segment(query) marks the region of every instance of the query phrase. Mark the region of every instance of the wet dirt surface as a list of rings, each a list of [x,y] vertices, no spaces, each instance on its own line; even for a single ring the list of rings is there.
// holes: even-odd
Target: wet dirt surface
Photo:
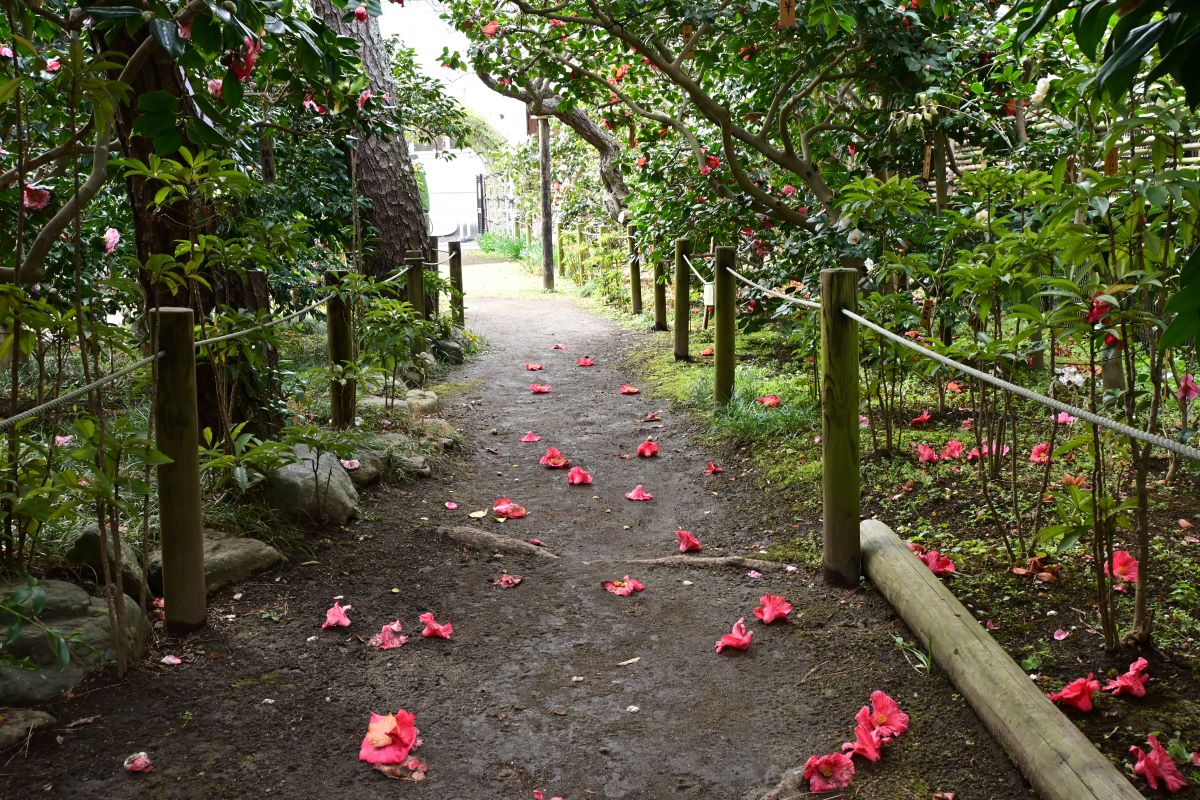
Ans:
[[[641,335],[595,316],[567,297],[529,292],[534,281],[507,264],[467,267],[468,325],[488,338],[488,351],[448,377],[466,390],[443,401],[443,413],[467,439],[455,462],[430,481],[381,487],[364,500],[364,519],[342,530],[324,531],[315,564],[295,564],[214,596],[208,629],[184,640],[165,638],[124,681],[105,673],[50,709],[60,723],[34,735],[28,753],[8,753],[0,763],[0,797],[213,798],[530,798],[535,787],[565,798],[698,798],[732,800],[772,786],[784,771],[853,738],[853,715],[875,689],[887,690],[912,716],[912,726],[875,765],[861,762],[853,787],[832,797],[928,799],[934,791],[956,791],[960,800],[1015,800],[1032,796],[1026,784],[943,677],[914,671],[892,639],[912,636],[873,592],[829,590],[803,568],[751,578],[745,569],[634,565],[632,559],[677,555],[676,528],[698,535],[707,555],[747,554],[793,521],[782,507],[777,520],[748,515],[754,490],[733,469],[705,477],[705,461],[719,455],[698,448],[690,421],[665,408],[661,422],[638,422],[666,405],[649,394],[620,395],[617,387],[638,377],[621,371],[621,358]],[[390,781],[356,759],[370,710],[414,712],[429,776],[420,783]],[[521,539],[539,538],[560,560],[469,550],[437,533],[438,525],[465,525]],[[764,592],[784,594],[796,607],[789,624],[762,625],[751,613]],[[538,466],[547,445],[594,474],[591,486],[567,486],[566,472]],[[528,517],[500,524],[468,517],[503,495],[527,507]],[[715,654],[712,645],[741,616],[755,634],[749,652]],[[399,649],[379,653],[365,639],[397,617],[414,639]],[[417,616],[428,609],[455,626],[451,641],[420,639]],[[353,606],[351,627],[321,631],[325,610],[337,595]],[[627,574],[645,583],[646,591],[624,599],[604,592],[600,583]],[[143,750],[155,761],[154,773],[130,776],[120,767],[125,755]],[[635,447],[648,436],[662,446],[657,458],[640,459]],[[629,502],[623,495],[640,482],[655,496],[650,502]],[[525,577],[515,589],[491,585],[505,571]],[[178,668],[157,664],[165,652],[185,658]],[[533,381],[552,384],[550,394],[530,394]],[[544,437],[535,445],[518,441],[530,429]],[[526,372],[526,361],[544,363],[542,372]],[[577,367],[581,355],[592,356],[595,367]]]

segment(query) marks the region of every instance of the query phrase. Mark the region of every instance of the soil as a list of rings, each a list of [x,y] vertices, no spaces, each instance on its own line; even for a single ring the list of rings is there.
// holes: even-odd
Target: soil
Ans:
[[[955,792],[961,800],[1017,800],[1033,796],[1026,783],[942,675],[914,670],[892,637],[913,638],[883,600],[866,588],[848,592],[828,588],[805,568],[750,577],[744,568],[636,565],[634,560],[676,555],[676,528],[694,531],[709,556],[750,555],[794,522],[785,505],[768,505],[732,462],[723,474],[704,476],[705,462],[723,456],[700,448],[693,423],[667,409],[659,422],[639,422],[667,404],[651,394],[621,395],[618,386],[639,381],[621,368],[623,356],[647,335],[601,319],[567,296],[540,294],[536,281],[510,265],[467,266],[468,325],[488,341],[486,352],[450,376],[458,396],[443,388],[443,415],[463,430],[466,444],[432,481],[382,487],[366,497],[360,522],[317,533],[317,563],[295,563],[213,596],[208,628],[187,638],[160,637],[142,663],[123,678],[103,673],[49,710],[60,720],[0,766],[0,796],[143,798],[530,798],[535,788],[566,798],[742,798],[774,786],[783,771],[853,739],[853,716],[876,688],[890,693],[912,717],[912,726],[874,765],[859,760],[853,788],[833,796],[877,800],[928,798],[935,792]],[[415,713],[429,772],[419,784],[392,781],[356,759],[369,714],[401,708]],[[436,532],[446,525],[468,525],[520,539],[540,538],[559,560],[471,550]],[[565,471],[538,466],[546,446],[555,446],[595,476],[591,486],[567,486]],[[790,624],[762,625],[751,613],[765,592],[784,594],[795,607]],[[741,616],[755,634],[749,652],[714,654],[713,644]],[[398,618],[414,639],[399,649],[380,653],[365,642],[384,624]],[[503,495],[527,507],[528,517],[502,523],[469,517]],[[451,641],[421,639],[417,616],[426,610],[455,625]],[[325,610],[339,596],[351,606],[352,627],[321,630]],[[600,582],[628,574],[644,583],[646,590],[628,598],[605,593]],[[144,749],[155,763],[153,773],[132,775],[121,768],[125,756]],[[641,460],[634,450],[648,436],[661,444],[659,456]],[[650,502],[629,502],[623,495],[641,482],[654,496]],[[491,582],[506,571],[524,577],[519,586],[503,590]],[[553,384],[550,394],[530,394],[533,381]],[[184,658],[177,668],[158,663],[165,653]],[[518,441],[530,429],[544,437],[536,445]],[[575,366],[583,354],[595,359],[593,368]],[[522,368],[532,360],[546,365],[540,373]]]

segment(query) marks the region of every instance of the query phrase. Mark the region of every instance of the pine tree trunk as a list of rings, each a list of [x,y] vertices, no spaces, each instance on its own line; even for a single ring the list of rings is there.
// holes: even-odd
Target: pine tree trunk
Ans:
[[[363,265],[364,272],[375,277],[387,277],[403,265],[407,250],[421,250],[432,261],[436,255],[426,252],[426,226],[420,191],[404,137],[400,135],[385,137],[372,134],[362,141],[358,150],[357,171],[360,195],[370,202],[372,208],[364,209],[363,217],[375,230],[377,239],[370,257]],[[335,7],[329,0],[314,0],[313,12],[338,34],[356,39],[360,44],[359,55],[371,80],[371,90],[376,97],[395,96],[395,86],[377,20],[373,17],[366,23],[342,22],[344,11]]]

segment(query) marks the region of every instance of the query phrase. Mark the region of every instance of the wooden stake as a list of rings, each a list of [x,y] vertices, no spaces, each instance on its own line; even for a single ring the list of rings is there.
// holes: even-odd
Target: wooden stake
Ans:
[[[852,588],[859,584],[860,568],[859,522],[860,514],[859,426],[859,356],[857,324],[842,313],[842,309],[857,311],[857,294],[858,270],[851,268],[823,269],[820,276],[822,311],[821,345],[823,529],[823,564],[826,583]]]
[[[631,313],[636,316],[642,314],[642,293],[640,259],[635,236],[636,230],[635,226],[630,225],[627,229],[627,233],[629,252],[629,264],[631,307]]]
[[[411,250],[406,253],[405,263],[408,268],[406,277],[407,297],[408,302],[412,305],[415,313],[422,318],[427,318],[424,301],[423,256],[420,250]]]
[[[562,236],[562,229],[561,220],[555,222],[555,231],[554,235],[556,246],[556,253],[557,269],[559,277],[566,277],[566,267],[564,257],[564,242]]]
[[[342,282],[343,271],[330,271],[325,274],[326,284],[335,288],[335,293],[331,295],[326,303],[328,350],[330,364],[333,371],[330,384],[332,426],[336,429],[346,429],[353,426],[356,408],[356,381],[346,377],[346,372],[354,362],[354,342],[351,307],[337,292]]]
[[[542,246],[542,265],[543,287],[545,291],[554,291],[555,285],[552,190],[551,183],[550,138],[549,119],[541,116],[537,121],[538,125],[541,199],[541,218],[540,223]]]
[[[690,241],[678,238],[675,242],[674,275],[674,356],[676,360],[689,360],[690,282],[691,272],[684,258],[691,253]]]
[[[669,330],[667,322],[666,295],[667,291],[666,278],[662,257],[661,240],[656,248],[655,259],[653,266],[654,329],[660,331]]]
[[[587,254],[587,248],[584,222],[580,222],[577,226],[577,236],[579,249],[578,254],[578,259],[576,265],[576,284],[582,286],[585,281],[585,265]]]
[[[205,626],[207,613],[199,467],[199,434],[193,312],[190,308],[165,307],[150,311],[151,326],[155,326],[159,350],[166,354],[157,362],[157,381],[154,400],[156,431],[155,449],[172,460],[157,467],[157,472],[166,626],[173,634],[192,631]]]
[[[423,265],[425,270],[435,277],[440,277],[440,265],[436,262],[440,261],[439,244],[438,237],[430,235],[427,240],[427,248],[430,255],[427,265]],[[425,291],[425,306],[429,319],[440,315],[440,294],[434,287],[433,282],[427,282],[427,287]]]
[[[734,390],[736,288],[731,270],[735,265],[736,249],[732,247],[717,247],[715,251],[714,266],[715,296],[714,304],[715,316],[714,328],[715,340],[714,366],[715,370],[715,400],[718,405],[727,405],[732,399]]]
[[[455,325],[461,328],[465,325],[464,294],[462,267],[461,242],[451,240],[448,244],[449,254],[449,277],[453,292],[450,299],[452,318]]]

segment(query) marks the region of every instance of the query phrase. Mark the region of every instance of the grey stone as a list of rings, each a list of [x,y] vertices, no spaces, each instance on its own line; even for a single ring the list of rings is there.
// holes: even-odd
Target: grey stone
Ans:
[[[101,543],[99,526],[94,523],[82,529],[64,555],[64,560],[72,566],[89,569],[89,576],[98,584],[103,583],[103,573],[101,559]],[[121,584],[125,593],[136,596],[140,593],[141,579],[141,565],[137,552],[129,542],[121,541]],[[109,562],[111,571],[115,568],[115,560],[110,553]]]
[[[5,654],[19,660],[28,658],[37,668],[25,669],[0,665],[0,705],[36,705],[52,701],[76,685],[94,667],[111,659],[113,631],[105,599],[90,596],[79,587],[62,581],[46,580],[39,583],[46,596],[46,605],[38,616],[39,622],[72,638],[70,663],[64,668],[58,668],[50,641],[43,630],[36,626],[26,625],[11,643],[3,649]],[[137,654],[150,631],[149,621],[131,596],[122,595],[130,652]],[[0,597],[20,587],[20,583],[0,585]],[[6,636],[8,628],[0,628],[0,640]]]
[[[444,419],[436,418],[423,419],[423,426],[429,437],[433,439],[448,439],[453,440],[458,434],[457,429],[450,423]]]
[[[342,524],[352,518],[357,510],[358,496],[355,486],[335,455],[323,452],[318,460],[306,445],[298,445],[295,449],[297,461],[279,469],[265,481],[265,498],[269,505],[287,515],[304,520]],[[314,477],[314,463],[317,471]]]
[[[48,713],[31,709],[8,708],[0,710],[0,752],[16,745],[22,743],[32,731],[55,723],[56,719]]]
[[[204,567],[206,592],[211,594],[225,587],[242,581],[256,573],[283,563],[284,557],[278,550],[257,539],[239,537],[205,528],[204,535]],[[155,550],[150,557],[150,586],[157,595],[162,593],[162,559],[161,550]]]
[[[432,473],[432,469],[425,457],[418,454],[395,452],[388,454],[392,466],[405,474],[420,477],[429,477]]]
[[[434,344],[434,349],[437,355],[443,360],[449,363],[457,365],[464,363],[465,355],[463,348],[458,342],[450,339],[437,340]]]
[[[385,456],[372,451],[364,451],[356,454],[352,457],[359,462],[359,468],[352,470],[347,470],[348,475],[357,488],[361,488],[371,485],[379,480],[386,466]]]
[[[438,409],[438,396],[433,392],[425,390],[416,389],[412,389],[407,392],[406,399],[407,403],[411,408],[415,415],[423,415],[436,413]]]

